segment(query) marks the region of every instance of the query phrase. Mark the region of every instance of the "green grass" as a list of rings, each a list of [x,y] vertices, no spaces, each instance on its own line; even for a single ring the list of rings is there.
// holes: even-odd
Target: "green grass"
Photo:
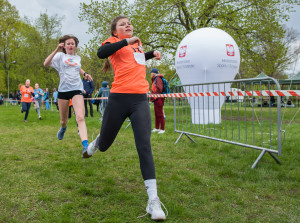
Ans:
[[[91,159],[81,160],[82,146],[78,135],[74,115],[70,120],[65,137],[61,142],[55,137],[59,127],[59,115],[57,111],[42,111],[43,120],[39,120],[35,111],[31,108],[27,124],[23,122],[24,114],[20,114],[20,106],[0,106],[0,222],[152,222],[149,215],[143,218],[136,218],[145,213],[147,196],[140,170],[138,158],[131,128],[126,128],[128,121],[124,124],[111,148],[105,153],[97,152]],[[194,137],[196,145],[184,136],[175,146],[174,143],[180,134],[173,133],[173,106],[165,106],[166,118],[166,134],[152,134],[152,148],[155,162],[159,196],[169,212],[166,222],[285,222],[300,222],[300,167],[299,118],[288,126],[282,148],[281,165],[276,164],[267,153],[255,169],[251,169],[252,164],[258,155],[259,151]],[[96,114],[94,118],[86,118],[90,142],[98,134],[101,123],[98,119],[100,115]],[[285,120],[290,121],[298,108],[285,111]]]

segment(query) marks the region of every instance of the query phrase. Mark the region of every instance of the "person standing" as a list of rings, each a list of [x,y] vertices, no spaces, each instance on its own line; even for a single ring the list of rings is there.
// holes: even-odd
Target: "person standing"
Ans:
[[[45,94],[45,110],[50,110],[49,98],[50,94],[49,96],[49,91],[47,87],[44,94]]]
[[[41,120],[41,116],[40,111],[42,104],[43,91],[40,87],[39,89],[39,84],[37,83],[36,82],[34,92],[35,104],[35,108],[38,114],[39,119]]]
[[[3,104],[4,97],[2,93],[0,93],[0,105],[4,105]]]
[[[98,96],[98,97],[107,98],[108,98],[110,93],[110,89],[108,87],[108,83],[107,81],[103,81],[102,84],[102,86],[99,91]],[[104,111],[105,110],[108,100],[108,99],[100,99],[100,113],[103,117]]]
[[[91,100],[90,99],[94,90],[94,86],[93,81],[89,80],[88,79],[85,75],[82,80],[84,88],[84,93],[83,95],[84,97],[85,113],[85,117],[88,117],[88,112],[87,103],[89,103],[90,110],[90,114],[92,118],[93,116],[93,105]]]
[[[152,153],[150,137],[151,137],[151,115],[147,95],[149,88],[149,84],[146,79],[146,69],[145,64],[146,60],[156,57],[157,61],[161,59],[161,54],[156,50],[144,53],[140,39],[137,37],[133,37],[133,27],[126,16],[116,16],[111,24],[111,37],[104,41],[99,49],[97,54],[100,59],[109,58],[111,62],[114,72],[114,79],[106,108],[104,114],[100,133],[97,137],[81,155],[85,158],[90,158],[98,149],[103,152],[107,150],[112,144],[126,118],[129,117],[132,125],[137,151],[139,156],[141,172],[143,177],[147,193],[149,198],[147,203],[146,212],[150,214],[153,220],[162,220],[166,219],[166,215],[162,209],[160,200],[157,194],[157,186],[155,172],[155,167]],[[107,59],[104,70],[107,70],[109,64]]]
[[[151,100],[154,104],[155,122],[155,128],[151,131],[153,132],[157,132],[160,134],[166,133],[165,132],[165,124],[164,109],[163,109],[165,97],[159,97],[157,98],[151,98]],[[163,90],[163,80],[160,78],[164,76],[161,74],[159,74],[159,70],[156,68],[154,68],[150,71],[152,83],[151,94],[162,94]]]
[[[84,107],[83,90],[83,84],[80,75],[87,76],[90,81],[93,78],[81,68],[81,56],[75,55],[75,51],[78,45],[79,41],[75,36],[71,35],[65,35],[59,39],[59,43],[54,51],[46,58],[44,62],[44,66],[46,67],[50,66],[54,68],[59,72],[60,80],[58,91],[58,103],[60,115],[60,121],[61,127],[57,134],[57,139],[62,140],[67,129],[69,106],[69,100],[72,99],[73,108],[75,112],[76,116],[76,122],[77,122],[81,140],[84,152],[88,146],[88,140],[87,129],[84,117],[85,111]]]
[[[55,104],[57,108],[57,110],[59,110],[58,103],[57,104],[58,91],[57,93],[56,88],[54,88],[53,91],[53,99]]]
[[[20,92],[22,96],[21,99],[22,106],[21,111],[21,113],[25,112],[24,122],[27,122],[27,120],[29,112],[31,105],[32,99],[31,99],[34,95],[34,91],[32,87],[30,85],[30,79],[27,79],[24,86],[23,84],[20,89]]]

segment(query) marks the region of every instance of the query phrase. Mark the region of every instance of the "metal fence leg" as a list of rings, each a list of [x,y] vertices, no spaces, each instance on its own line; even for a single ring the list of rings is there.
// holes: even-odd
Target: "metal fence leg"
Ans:
[[[192,142],[196,143],[188,134],[181,132],[180,136],[178,138],[174,144],[177,144],[178,142],[181,138],[183,134],[187,136]]]
[[[193,142],[196,143],[188,134],[184,134]]]
[[[126,129],[131,125],[131,121],[129,120],[125,120],[128,121],[129,121],[129,124],[124,128]]]
[[[272,153],[270,152],[268,152],[276,162],[277,164],[281,164],[280,160]]]
[[[256,167],[258,163],[265,153],[267,151],[263,150],[262,151],[256,160],[253,164],[251,168],[252,168],[252,169]]]
[[[258,157],[254,163],[251,168],[253,168],[251,169],[255,168],[260,160],[266,152],[267,151],[263,150]],[[281,163],[277,157],[271,152],[268,152],[271,156],[276,162],[277,164],[281,164]]]
[[[176,141],[175,144],[177,144],[181,137],[182,137],[183,133],[182,132]]]

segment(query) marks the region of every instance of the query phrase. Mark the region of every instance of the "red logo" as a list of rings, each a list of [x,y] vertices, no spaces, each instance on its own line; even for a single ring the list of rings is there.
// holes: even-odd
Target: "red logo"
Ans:
[[[226,44],[227,55],[230,56],[235,56],[234,47],[232,44]]]
[[[186,55],[187,46],[185,45],[186,46],[181,46],[179,50],[179,57],[182,58],[180,57],[185,57]]]

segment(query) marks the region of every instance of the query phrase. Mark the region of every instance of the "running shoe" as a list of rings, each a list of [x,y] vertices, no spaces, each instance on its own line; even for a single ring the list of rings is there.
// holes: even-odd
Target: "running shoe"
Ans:
[[[66,132],[67,126],[64,131],[62,127],[61,127],[57,134],[57,138],[60,140],[62,140],[64,136],[65,130]]]
[[[166,218],[166,216],[164,212],[161,207],[162,204],[168,214],[167,210],[163,204],[160,200],[159,197],[154,198],[156,199],[150,200],[149,200],[146,208],[146,212],[150,214],[152,220],[165,220]]]
[[[98,148],[97,146],[96,148],[96,143],[99,137],[100,137],[100,133],[96,138],[95,140],[94,140],[89,144],[87,149],[83,149],[82,156],[82,158],[89,158],[95,154],[97,152]]]
[[[152,131],[154,133],[155,132],[159,132],[161,130],[159,129],[154,128]]]

